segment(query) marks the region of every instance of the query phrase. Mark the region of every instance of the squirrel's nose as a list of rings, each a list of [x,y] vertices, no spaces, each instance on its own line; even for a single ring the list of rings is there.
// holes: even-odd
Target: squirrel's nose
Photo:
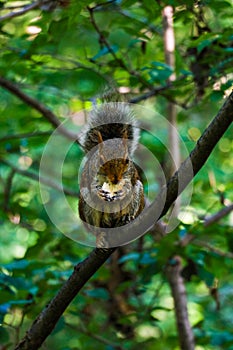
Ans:
[[[112,182],[115,186],[118,182],[118,177],[115,175],[113,178]]]

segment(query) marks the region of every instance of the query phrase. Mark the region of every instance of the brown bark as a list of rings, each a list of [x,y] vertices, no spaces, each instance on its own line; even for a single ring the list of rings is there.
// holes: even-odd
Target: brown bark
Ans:
[[[95,248],[83,262],[78,264],[74,267],[74,271],[70,277],[57,294],[38,316],[33,323],[30,329],[27,331],[25,336],[15,348],[15,350],[37,350],[52,331],[60,317],[71,302],[83,286],[108,258],[113,253],[114,249],[99,249]]]
[[[194,338],[191,326],[190,325],[188,316],[187,303],[186,291],[184,281],[181,275],[182,266],[180,256],[175,256],[177,257],[172,258],[168,265],[166,269],[166,274],[171,290],[174,302],[176,320],[180,346],[182,350],[194,350],[195,346],[194,342]]]

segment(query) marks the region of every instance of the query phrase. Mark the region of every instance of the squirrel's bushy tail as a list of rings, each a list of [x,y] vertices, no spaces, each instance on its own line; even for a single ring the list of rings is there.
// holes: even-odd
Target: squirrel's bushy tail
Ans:
[[[109,139],[120,138],[125,138],[130,141],[129,146],[129,153],[131,156],[137,146],[139,137],[139,131],[138,124],[135,118],[132,110],[129,105],[125,103],[115,102],[108,102],[110,103],[105,103],[97,107],[91,112],[88,120],[80,135],[80,143],[86,152],[90,151],[94,146],[98,145],[99,139],[98,134],[101,133],[102,138],[103,142]]]

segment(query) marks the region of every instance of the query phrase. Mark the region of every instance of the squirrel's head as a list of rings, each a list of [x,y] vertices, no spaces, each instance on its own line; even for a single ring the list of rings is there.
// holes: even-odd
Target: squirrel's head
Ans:
[[[131,161],[127,158],[128,159],[120,158],[112,159],[101,165],[97,174],[97,185],[98,191],[100,198],[106,201],[110,201],[121,200],[130,192],[132,184],[131,181]]]

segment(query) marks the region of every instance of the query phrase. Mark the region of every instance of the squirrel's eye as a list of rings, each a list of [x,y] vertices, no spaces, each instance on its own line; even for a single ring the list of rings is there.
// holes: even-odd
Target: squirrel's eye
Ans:
[[[129,173],[129,169],[125,169],[123,172],[123,175],[127,175]]]
[[[106,176],[106,173],[102,171],[99,171],[98,174],[98,176]]]

